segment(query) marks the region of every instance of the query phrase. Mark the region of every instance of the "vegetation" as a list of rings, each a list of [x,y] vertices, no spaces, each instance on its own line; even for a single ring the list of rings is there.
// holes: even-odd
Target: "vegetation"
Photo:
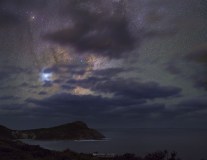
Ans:
[[[20,141],[16,140],[2,139],[0,139],[0,159],[3,160],[181,160],[178,158],[176,158],[176,154],[175,152],[169,153],[166,151],[161,152],[157,152],[149,154],[144,157],[138,157],[133,154],[128,153],[123,155],[117,155],[113,157],[103,157],[93,156],[93,154],[76,153],[68,149],[64,151],[61,152],[44,149],[37,145],[31,145],[25,144]]]

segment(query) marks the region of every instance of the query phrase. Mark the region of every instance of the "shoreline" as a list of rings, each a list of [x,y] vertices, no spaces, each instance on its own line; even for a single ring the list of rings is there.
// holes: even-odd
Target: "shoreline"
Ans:
[[[55,151],[43,148],[38,145],[32,145],[26,144],[18,140],[4,139],[0,139],[0,150],[1,160],[14,160],[12,159],[19,160],[68,160],[72,160],[70,159],[77,160],[92,160],[90,159],[97,160],[108,160],[149,160],[151,156],[151,158],[159,156],[160,157],[169,157],[173,154],[175,158],[177,153],[173,152],[161,151],[153,153],[148,154],[144,157],[140,157],[134,154],[128,153],[121,154],[107,153],[100,153],[96,152],[92,153],[81,153],[75,152],[69,149],[68,149],[61,151]],[[158,160],[162,160],[161,158],[159,159],[155,159]]]

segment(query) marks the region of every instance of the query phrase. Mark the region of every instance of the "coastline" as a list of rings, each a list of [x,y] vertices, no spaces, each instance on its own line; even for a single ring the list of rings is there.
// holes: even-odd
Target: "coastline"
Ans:
[[[0,139],[0,150],[1,160],[72,160],[70,159],[77,160],[107,160],[154,160],[151,158],[159,156],[160,158],[155,159],[158,160],[162,160],[163,156],[166,157],[170,157],[170,155],[173,155],[173,157],[176,157],[176,153],[174,152],[171,153],[166,151],[161,151],[149,154],[143,157],[136,156],[135,154],[126,153],[121,155],[119,155],[111,153],[100,153],[96,152],[92,153],[78,153],[73,151],[69,149],[67,149],[63,151],[54,151],[40,147],[39,145],[29,145],[22,142],[18,140],[2,139]]]

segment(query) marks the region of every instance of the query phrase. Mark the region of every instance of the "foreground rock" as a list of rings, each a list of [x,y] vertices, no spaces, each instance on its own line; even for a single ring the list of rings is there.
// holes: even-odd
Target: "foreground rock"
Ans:
[[[78,153],[74,152],[70,150],[69,149],[61,152],[44,149],[36,145],[31,145],[25,144],[19,141],[15,140],[4,139],[0,139],[0,160],[180,160],[180,159],[176,157],[176,153],[168,153],[167,151],[159,152],[154,152],[156,153],[149,154],[143,157],[138,157],[133,154],[130,154],[116,155],[113,157],[106,157],[102,156],[100,157],[92,154]]]
[[[12,139],[13,137],[12,132],[13,131],[5,127],[0,125],[0,139]]]
[[[17,140],[1,139],[0,137],[0,160],[93,160],[103,160],[92,156],[92,154],[81,154],[74,152],[70,150],[69,149],[61,152],[48,150],[49,149],[44,149],[37,145],[31,145],[25,144],[22,142]]]

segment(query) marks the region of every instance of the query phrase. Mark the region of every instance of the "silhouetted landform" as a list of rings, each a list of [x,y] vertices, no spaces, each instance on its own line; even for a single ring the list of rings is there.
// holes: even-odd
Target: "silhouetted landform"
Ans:
[[[12,139],[13,138],[12,134],[12,130],[9,129],[1,125],[0,126],[0,138],[3,139]]]
[[[84,123],[80,121],[76,121],[76,122],[66,124],[54,127],[49,128],[45,128],[28,130],[12,130],[2,126],[0,126],[0,138],[17,139],[26,139],[45,140],[84,140],[91,139],[100,140],[104,138],[106,138],[101,133],[94,129],[88,128],[88,126]]]
[[[106,157],[105,158],[103,154],[94,154],[77,153],[68,149],[64,151],[61,152],[57,151],[53,151],[46,149],[44,149],[37,145],[29,145],[17,140],[5,139],[0,139],[0,159],[3,160],[180,160],[174,152],[173,153],[169,153],[166,151],[162,151],[149,154],[143,157],[138,157],[133,154],[127,153],[128,154],[119,155],[115,155],[111,157]]]

